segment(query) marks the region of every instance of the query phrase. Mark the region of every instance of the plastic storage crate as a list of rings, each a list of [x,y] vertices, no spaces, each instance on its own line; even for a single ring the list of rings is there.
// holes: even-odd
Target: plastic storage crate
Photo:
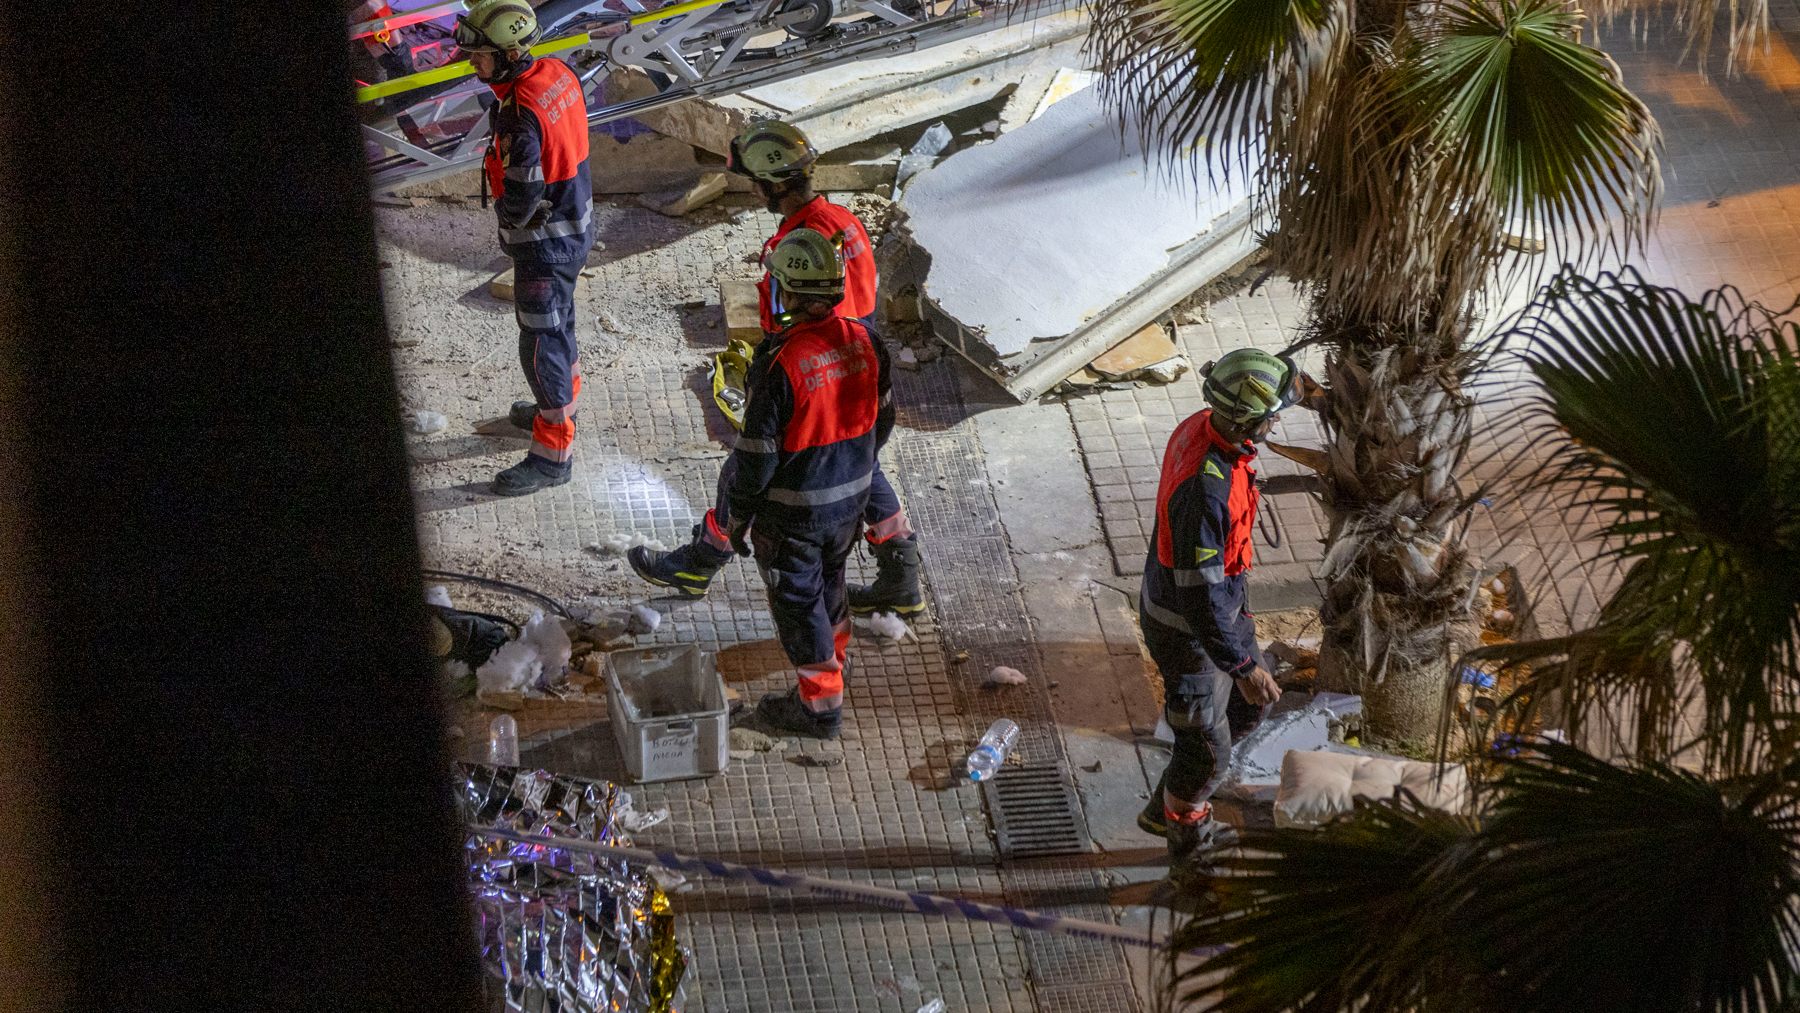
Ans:
[[[605,666],[612,726],[628,773],[639,783],[708,776],[722,771],[727,767],[729,718],[723,683],[712,656],[691,645],[624,650],[607,653]]]

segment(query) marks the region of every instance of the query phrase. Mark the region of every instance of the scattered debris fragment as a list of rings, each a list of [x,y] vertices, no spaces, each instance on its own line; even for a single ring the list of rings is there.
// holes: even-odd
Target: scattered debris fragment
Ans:
[[[670,813],[668,807],[660,807],[647,812],[638,810],[634,807],[627,805],[617,810],[616,817],[627,832],[638,833],[669,819]]]
[[[728,178],[724,172],[704,172],[692,186],[680,189],[640,195],[640,202],[651,209],[670,217],[681,217],[715,200],[726,191]]]
[[[590,547],[591,551],[602,554],[623,555],[631,548],[645,547],[655,551],[667,551],[667,546],[658,539],[649,538],[640,532],[627,533],[614,533],[607,536],[602,542]]]
[[[948,126],[940,121],[927,129],[899,161],[897,172],[897,185],[903,186],[914,176],[935,164],[940,154],[949,147],[954,137]]]
[[[781,740],[770,736],[751,728],[739,726],[730,728],[728,732],[728,754],[734,759],[745,760],[754,758],[757,754],[785,750],[785,743]]]
[[[919,1008],[915,1013],[945,1013],[947,1008],[944,1000],[940,997],[932,1000]]]
[[[760,343],[764,335],[759,310],[759,296],[755,286],[750,280],[728,279],[720,283],[720,298],[727,341],[741,340],[753,345]]]
[[[908,639],[917,639],[910,627],[900,616],[892,612],[879,612],[860,618],[869,629],[889,641],[898,642]]]
[[[633,606],[627,626],[627,631],[635,635],[647,635],[655,632],[661,624],[663,618],[660,612],[646,605],[639,605]]]
[[[1113,382],[1147,381],[1157,383],[1170,383],[1188,370],[1189,364],[1161,324],[1154,322],[1143,327],[1092,361],[1089,368],[1102,379]]]
[[[646,871],[664,891],[671,892],[677,891],[687,885],[688,881],[686,876],[678,871],[659,866],[649,866]]]
[[[559,622],[538,611],[533,613],[517,638],[501,646],[476,672],[478,687],[483,694],[519,690],[535,686],[544,687],[562,680],[572,653],[572,643]]]
[[[418,410],[413,412],[410,421],[411,431],[417,434],[424,435],[439,432],[448,427],[448,418],[443,414],[435,411],[425,410]]]
[[[792,758],[792,762],[801,766],[825,768],[840,766],[844,761],[843,755],[835,754],[827,755],[802,752]]]
[[[1014,668],[1006,666],[996,666],[983,678],[983,687],[990,687],[1004,685],[1022,685],[1028,681],[1025,674]]]
[[[487,287],[490,296],[498,300],[510,302],[515,301],[515,275],[514,268],[510,266],[497,274],[488,282]]]
[[[444,585],[433,585],[426,590],[425,601],[429,604],[449,608],[454,607],[447,589]]]

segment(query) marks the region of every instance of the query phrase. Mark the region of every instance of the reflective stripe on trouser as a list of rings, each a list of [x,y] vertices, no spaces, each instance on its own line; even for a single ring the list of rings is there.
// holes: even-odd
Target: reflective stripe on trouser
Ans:
[[[550,464],[564,469],[572,459],[575,425],[571,417],[581,385],[575,324],[574,289],[583,263],[547,264],[519,260],[515,264],[515,315],[520,328],[519,359],[539,411],[532,426],[531,454]]]
[[[1165,701],[1165,718],[1176,738],[1165,780],[1167,798],[1190,808],[1209,798],[1221,783],[1229,761],[1232,742],[1257,726],[1265,710],[1245,700],[1230,677],[1215,666],[1191,635],[1166,625],[1146,611],[1139,612],[1146,646],[1162,676]],[[1238,621],[1253,627],[1253,618],[1240,611]],[[1257,661],[1267,667],[1267,661],[1259,655]]]
[[[896,492],[877,461],[863,517],[867,525],[866,538],[873,544],[880,544],[895,538],[911,537],[914,531]]]
[[[843,674],[850,634],[848,597],[845,567],[860,533],[860,519],[823,529],[787,529],[765,521],[753,527],[752,540],[757,563],[768,591],[769,602],[782,647],[797,671],[800,699],[813,711],[831,710],[842,705],[844,691]]]
[[[715,491],[715,504],[704,516],[699,537],[701,542],[714,549],[726,552],[735,552],[729,540],[730,511],[728,497],[728,490],[735,478],[737,462],[735,456],[727,456],[721,468]]]

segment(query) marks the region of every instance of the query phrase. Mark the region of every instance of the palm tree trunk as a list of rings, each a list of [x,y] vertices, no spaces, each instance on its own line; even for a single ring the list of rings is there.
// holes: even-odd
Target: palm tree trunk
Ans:
[[[1320,677],[1323,688],[1362,694],[1368,733],[1389,743],[1424,746],[1437,731],[1452,658],[1475,637],[1471,611],[1476,568],[1464,545],[1465,519],[1471,507],[1456,478],[1471,442],[1472,402],[1460,393],[1455,353],[1439,354],[1455,345],[1431,335],[1414,342],[1342,341],[1327,361],[1330,397],[1323,415],[1328,443],[1325,504],[1329,513],[1328,552],[1320,575],[1325,585]]]

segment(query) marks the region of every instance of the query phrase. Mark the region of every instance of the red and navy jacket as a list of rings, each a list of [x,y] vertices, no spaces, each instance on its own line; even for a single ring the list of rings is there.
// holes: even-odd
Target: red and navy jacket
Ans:
[[[865,228],[855,214],[821,196],[816,197],[782,221],[773,236],[763,246],[764,261],[780,240],[795,228],[808,228],[830,238],[840,231],[845,233],[842,249],[846,275],[846,293],[836,309],[837,315],[853,318],[870,318],[876,309],[877,274],[872,246]],[[772,334],[780,329],[780,322],[775,319],[770,278],[766,272],[758,283],[759,309],[763,330]]]
[[[748,372],[745,423],[734,449],[735,475],[727,491],[731,517],[808,529],[829,527],[851,521],[863,512],[878,455],[894,423],[887,351],[862,322],[836,316],[824,320],[803,322],[765,340],[757,349]]]
[[[584,260],[593,242],[593,199],[588,164],[589,140],[586,105],[580,81],[565,64],[553,58],[536,58],[510,81],[491,85],[499,101],[493,112],[493,136],[483,164],[490,192],[495,196],[500,240],[504,251],[513,259],[543,263],[567,263]]]
[[[1253,630],[1239,618],[1246,608],[1247,574],[1252,565],[1252,535],[1258,504],[1253,444],[1229,445],[1212,426],[1210,408],[1188,418],[1178,426],[1166,447],[1158,492],[1154,533],[1144,572],[1141,603],[1144,618],[1193,637],[1216,667],[1237,678],[1255,666]]]

